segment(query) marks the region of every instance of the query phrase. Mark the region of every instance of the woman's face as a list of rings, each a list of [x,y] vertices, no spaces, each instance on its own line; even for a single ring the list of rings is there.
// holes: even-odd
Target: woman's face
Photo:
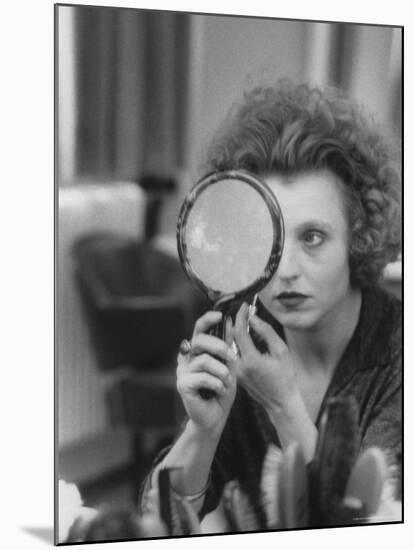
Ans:
[[[270,282],[259,294],[261,300],[270,313],[286,328],[304,330],[317,329],[332,321],[351,294],[350,281],[350,270],[348,260],[348,229],[341,180],[328,169],[314,172],[306,172],[290,177],[275,175],[265,178],[281,206],[285,227],[285,239],[282,257],[277,271]]]

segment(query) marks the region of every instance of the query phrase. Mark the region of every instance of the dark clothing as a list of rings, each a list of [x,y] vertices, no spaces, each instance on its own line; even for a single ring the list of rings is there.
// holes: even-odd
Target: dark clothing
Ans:
[[[373,445],[384,449],[397,472],[397,497],[399,497],[402,428],[401,423],[402,374],[401,357],[402,353],[401,314],[401,303],[394,297],[379,289],[363,292],[360,316],[356,329],[339,363],[323,400],[316,423],[317,428],[328,398],[353,395],[359,407],[359,421],[361,433],[361,451]],[[269,443],[280,445],[276,431],[264,409],[239,386],[236,398],[217,449],[211,472],[211,482],[200,515],[203,516],[216,508],[220,500],[224,484],[231,479],[237,479],[246,492],[255,500],[259,490],[263,460]],[[283,337],[283,329],[259,303],[258,315],[271,325]]]

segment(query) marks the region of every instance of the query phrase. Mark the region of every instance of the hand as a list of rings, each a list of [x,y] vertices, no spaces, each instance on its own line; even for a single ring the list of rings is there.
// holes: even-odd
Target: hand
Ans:
[[[221,320],[221,312],[209,311],[196,322],[191,342],[192,349],[190,354],[184,356],[179,353],[177,371],[177,388],[189,417],[197,428],[210,433],[220,434],[224,426],[235,397],[236,389],[236,374],[235,369],[236,357],[229,344],[214,336],[208,334],[209,330]],[[200,394],[200,389],[208,389],[214,391],[214,396],[206,401]]]
[[[248,331],[248,305],[243,303],[236,316],[235,324],[232,333],[240,352],[237,368],[237,379],[253,398],[263,406],[268,413],[283,409],[291,400],[293,396],[297,396],[298,389],[295,380],[295,376],[292,359],[288,348],[284,341],[280,338],[270,325],[254,315],[250,319],[250,330],[253,330],[259,339],[264,342],[267,348],[267,353],[262,353],[256,348]]]

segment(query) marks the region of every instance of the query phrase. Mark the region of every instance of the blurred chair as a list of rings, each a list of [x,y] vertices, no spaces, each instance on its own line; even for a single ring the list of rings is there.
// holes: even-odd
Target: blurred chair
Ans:
[[[188,295],[189,284],[177,260],[154,247],[151,243],[129,238],[112,233],[95,233],[82,238],[75,244],[74,253],[76,271],[94,338],[95,346],[99,359],[98,366],[104,370],[128,366],[141,370],[153,369],[171,359],[176,354],[180,341],[190,328],[191,301]]]
[[[112,425],[126,426],[133,434],[134,456],[137,483],[146,462],[160,446],[175,435],[184,413],[175,388],[175,371],[177,350],[181,340],[190,334],[195,321],[208,307],[207,300],[186,277],[176,256],[161,249],[156,239],[146,239],[144,234],[134,236],[117,231],[112,227],[108,232],[103,229],[87,232],[78,236],[72,244],[72,257],[75,277],[81,299],[83,316],[86,320],[97,368],[105,375],[111,372],[117,373],[112,383],[107,386],[105,398]]]
[[[112,421],[128,426],[134,433],[134,459],[136,471],[135,480],[138,485],[147,464],[148,457],[145,451],[147,436],[156,436],[152,454],[163,444],[175,435],[184,414],[175,386],[175,371],[177,350],[181,340],[189,335],[195,320],[207,308],[204,300],[187,279],[177,259],[155,247],[149,242],[124,237],[111,233],[98,233],[84,237],[75,244],[74,251],[77,276],[91,330],[99,367],[104,370],[123,369],[123,376],[108,389],[107,398]]]
[[[86,235],[104,231],[128,238],[143,239],[145,232],[146,196],[142,189],[133,182],[117,182],[109,183],[75,182],[70,185],[59,187],[57,195],[58,207],[57,224],[56,277],[56,362],[58,440],[59,452],[59,473],[66,479],[80,483],[99,477],[126,464],[130,460],[131,448],[131,437],[128,430],[119,427],[113,428],[108,424],[108,413],[104,397],[107,388],[117,377],[111,372],[104,373],[99,369],[98,360],[90,335],[90,324],[85,315],[83,305],[74,273],[73,245]]]

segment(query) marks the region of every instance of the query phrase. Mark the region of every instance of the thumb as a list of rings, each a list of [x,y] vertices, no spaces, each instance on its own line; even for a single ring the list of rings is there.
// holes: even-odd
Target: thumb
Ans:
[[[239,357],[239,351],[236,343],[234,337],[234,332],[232,319],[229,315],[225,320],[225,339],[226,343],[232,351],[234,355],[233,359],[228,362],[227,364],[229,368],[230,372],[235,372],[236,364]]]
[[[231,347],[234,340],[233,331],[233,325],[232,320],[230,316],[227,316],[225,320],[225,341],[228,346]]]

